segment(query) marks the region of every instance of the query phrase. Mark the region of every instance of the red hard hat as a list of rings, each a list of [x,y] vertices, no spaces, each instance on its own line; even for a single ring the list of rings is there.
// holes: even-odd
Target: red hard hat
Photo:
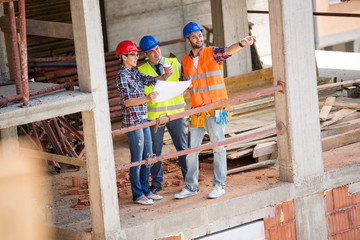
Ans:
[[[123,54],[130,52],[135,52],[140,51],[135,45],[132,41],[128,40],[126,40],[119,43],[116,49],[116,57],[117,57]]]

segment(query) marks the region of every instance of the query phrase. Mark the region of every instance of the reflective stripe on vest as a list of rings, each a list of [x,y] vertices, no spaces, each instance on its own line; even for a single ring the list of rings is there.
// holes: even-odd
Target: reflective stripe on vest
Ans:
[[[148,112],[148,120],[153,120],[157,118],[162,114],[165,113],[169,115],[184,111],[184,98],[182,94],[178,95],[173,98],[166,101],[160,102],[151,101],[147,102]],[[166,81],[179,81],[179,64],[176,58],[165,58],[165,63],[173,63],[172,66],[174,73]],[[153,76],[157,76],[156,72],[148,62],[138,68],[144,74]],[[145,94],[147,95],[153,92],[153,86],[145,86]]]
[[[191,101],[191,107],[197,107],[205,104],[205,105],[221,101],[228,99],[227,93],[224,80],[223,73],[223,66],[217,62],[214,58],[213,51],[213,47],[204,47],[200,53],[197,67],[195,67],[193,60],[189,54],[185,55],[182,60],[182,65],[184,76],[186,80],[191,80],[191,86],[189,90]]]
[[[217,84],[219,85],[215,85],[207,86],[205,87],[200,89],[200,92],[200,93],[204,93],[208,91],[222,89],[222,88],[226,88],[225,84]],[[192,88],[194,89],[189,89],[190,94],[192,94],[198,92],[199,92],[199,89],[197,88]]]
[[[148,107],[148,111],[153,112],[163,112],[167,111],[180,110],[184,108],[185,106],[185,104],[180,104],[176,105],[161,107]]]

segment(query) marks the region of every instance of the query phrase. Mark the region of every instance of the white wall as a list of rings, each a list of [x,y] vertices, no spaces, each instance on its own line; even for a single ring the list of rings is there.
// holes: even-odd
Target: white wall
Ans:
[[[107,28],[109,51],[115,50],[118,43],[124,40],[132,40],[137,46],[143,35],[153,35],[159,41],[167,41],[182,38],[182,30],[185,24],[191,21],[195,21],[200,25],[204,25],[211,24],[211,15],[210,0],[136,0],[105,0],[105,11]],[[164,56],[168,56],[170,52],[176,55],[179,60],[189,51],[185,43],[180,43],[161,47]]]

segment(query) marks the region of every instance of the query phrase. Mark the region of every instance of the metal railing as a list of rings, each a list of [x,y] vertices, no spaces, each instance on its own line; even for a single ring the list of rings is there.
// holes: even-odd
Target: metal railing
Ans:
[[[243,95],[223,101],[199,107],[195,108],[180,113],[172,114],[174,115],[160,117],[155,120],[151,121],[138,125],[112,131],[112,136],[114,137],[121,134],[147,127],[151,126],[156,125],[156,129],[163,124],[170,121],[194,114],[214,109],[225,106],[242,101],[262,96],[271,94],[277,92],[283,92],[285,88],[285,84],[282,82],[277,82],[279,83],[275,86],[267,88],[247,94]],[[148,165],[160,161],[184,155],[191,153],[209,149],[216,147],[254,138],[285,131],[285,127],[283,123],[278,123],[276,127],[262,131],[242,136],[229,139],[223,141],[205,144],[194,148],[191,148],[180,151],[165,155],[157,156],[149,156],[149,158],[140,161],[122,165],[116,167],[117,170],[141,165],[146,164]]]

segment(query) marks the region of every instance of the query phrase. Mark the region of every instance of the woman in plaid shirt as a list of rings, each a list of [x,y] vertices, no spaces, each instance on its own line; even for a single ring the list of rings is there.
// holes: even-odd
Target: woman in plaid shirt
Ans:
[[[123,116],[122,127],[128,127],[141,124],[147,121],[147,102],[155,99],[159,93],[153,92],[146,96],[144,92],[144,85],[154,85],[157,80],[165,80],[173,73],[173,69],[167,74],[156,77],[145,75],[136,69],[138,57],[138,50],[134,43],[128,40],[119,43],[116,50],[116,56],[120,58],[121,66],[116,78],[116,85],[119,92],[123,109]],[[130,175],[131,187],[133,195],[133,202],[146,205],[153,204],[153,200],[158,200],[162,199],[162,196],[153,194],[150,190],[149,185],[149,174],[150,168],[143,165],[130,168]],[[131,156],[131,162],[136,162],[147,158],[152,155],[152,141],[149,127],[148,127],[125,133],[128,139]]]

